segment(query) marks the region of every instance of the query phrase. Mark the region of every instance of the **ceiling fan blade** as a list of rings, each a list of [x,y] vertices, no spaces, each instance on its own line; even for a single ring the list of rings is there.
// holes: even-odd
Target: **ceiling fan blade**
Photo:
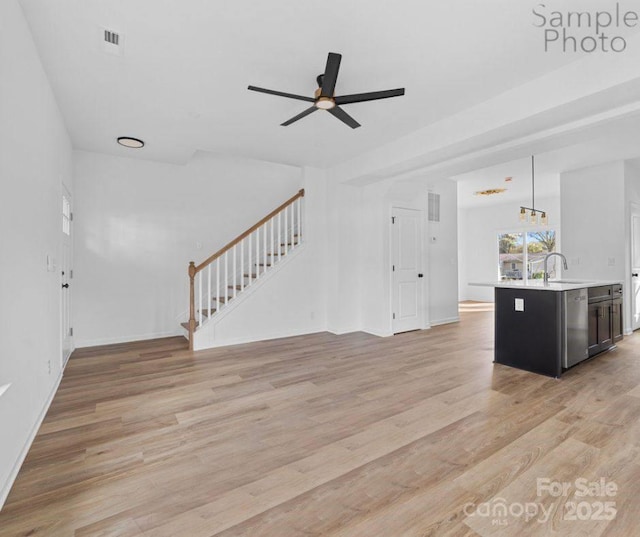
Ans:
[[[356,94],[339,96],[335,98],[336,105],[340,105],[382,99],[405,95],[405,88],[400,88],[398,89]]]
[[[303,118],[316,111],[318,109],[314,106],[312,106],[299,114],[281,124],[281,126],[287,126]]]
[[[268,94],[300,100],[310,102],[315,102],[314,98],[292,94],[278,91],[261,88],[249,85],[247,89],[253,91],[260,92]]]
[[[333,97],[339,70],[342,55],[335,53],[329,53],[322,81],[321,96],[326,97]]]
[[[353,118],[342,109],[337,106],[333,108],[328,110],[327,111],[340,120],[349,126],[353,129],[360,127],[361,125]]]

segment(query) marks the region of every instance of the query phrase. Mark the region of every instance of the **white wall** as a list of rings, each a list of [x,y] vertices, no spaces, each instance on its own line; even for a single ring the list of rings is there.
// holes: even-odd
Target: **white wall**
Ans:
[[[625,226],[625,202],[624,163],[620,161],[593,167],[561,173],[562,232],[563,252],[568,260],[571,278],[613,280],[624,280],[625,250],[624,230]]]
[[[312,333],[326,330],[327,322],[326,284],[327,280],[326,261],[327,218],[326,211],[326,182],[323,170],[304,168],[304,204],[303,245],[289,257],[285,258],[270,272],[229,306],[228,311],[222,310],[220,318],[215,318],[195,333],[194,350],[198,349]]]
[[[61,376],[60,294],[61,277],[58,268],[48,273],[46,261],[47,254],[58,261],[61,251],[61,181],[71,188],[71,147],[67,133],[20,7],[15,0],[4,0],[0,5],[0,173],[3,203],[0,218],[2,233],[0,273],[0,387],[10,383],[10,388],[0,398],[0,506],[2,505]]]
[[[628,263],[629,235],[629,209],[625,196],[630,193],[625,180],[625,164],[622,160],[598,166],[566,172],[561,175],[561,186],[563,249],[568,260],[572,278],[611,280],[625,282],[625,308],[624,323],[626,332],[630,332],[630,292]]]
[[[361,188],[338,184],[327,177],[327,198],[326,202],[327,218],[327,250],[326,261],[327,281],[326,296],[327,328],[331,333],[340,334],[360,330],[362,325],[360,303],[361,299],[363,274],[361,257],[373,241],[363,235],[364,221],[362,192]]]
[[[494,302],[494,288],[469,285],[475,282],[493,282],[498,280],[498,233],[534,229],[519,221],[519,203],[530,205],[530,199],[514,203],[490,205],[485,207],[463,208],[458,209],[459,265],[459,300],[470,300]],[[547,229],[555,229],[558,233],[558,251],[564,248],[564,230],[561,230],[561,206],[559,197],[536,199],[536,206],[546,209],[549,221]],[[572,270],[565,276],[579,278],[577,274]]]
[[[392,207],[416,209],[423,212],[425,224],[424,243],[424,262],[425,284],[423,288],[425,327],[458,320],[457,296],[457,190],[454,182],[445,179],[431,183],[426,178],[395,182],[391,180],[358,188],[359,196],[346,212],[349,216],[342,216],[342,223],[349,222],[346,233],[331,233],[329,242],[336,242],[338,249],[342,251],[336,271],[337,276],[334,285],[339,291],[337,299],[344,304],[345,296],[350,297],[348,301],[349,311],[355,325],[344,324],[351,330],[361,330],[378,336],[388,336],[392,333],[390,232]],[[427,221],[428,191],[441,194],[441,222],[429,226]],[[345,277],[359,289],[357,295],[339,284]],[[341,314],[338,308],[333,315],[329,306],[329,319]],[[438,237],[433,244],[427,239],[430,235]],[[353,315],[354,304],[358,313]]]
[[[198,153],[187,166],[182,166],[82,152],[74,152],[76,195],[75,282],[74,330],[78,347],[180,334],[179,321],[188,308],[188,288],[187,267],[189,261],[201,262],[298,191],[302,184],[302,169],[294,167],[253,160],[226,158]]]
[[[429,256],[429,317],[431,326],[459,320],[458,307],[458,228],[457,205],[457,184],[450,180],[443,180],[430,185],[429,190],[434,193],[440,195],[440,222],[428,222],[428,234],[427,241]]]

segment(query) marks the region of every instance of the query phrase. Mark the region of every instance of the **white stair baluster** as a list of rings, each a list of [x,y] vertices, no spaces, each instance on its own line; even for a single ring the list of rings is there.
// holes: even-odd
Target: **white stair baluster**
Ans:
[[[287,242],[287,249],[293,249],[294,245],[291,239],[292,235],[292,231],[294,224],[294,212],[293,212],[295,201],[292,205],[287,208],[288,220],[288,224],[286,232],[286,238],[285,242]]]
[[[216,311],[220,309],[220,304],[219,300],[220,296],[220,265],[221,259],[220,257],[215,261],[217,262],[216,279],[216,299],[215,303],[216,307]]]
[[[263,229],[263,262],[262,273],[266,272],[267,266],[267,244],[268,226],[268,222],[264,224]]]
[[[203,291],[202,284],[202,272],[198,272],[198,284],[197,288],[198,296],[198,324],[202,326],[202,295]]]
[[[256,254],[255,258],[256,272],[256,278],[260,278],[260,269],[259,265],[260,261],[260,231],[261,227],[256,230]]]
[[[290,210],[291,215],[290,222],[289,240],[290,244],[290,248],[294,248],[295,246],[294,236],[295,218],[295,202],[291,205]]]
[[[289,247],[288,242],[288,228],[289,218],[288,220],[289,207],[286,207],[284,211],[284,217],[285,215],[284,222],[284,255],[286,256],[288,253]]]
[[[275,217],[271,217],[271,246],[270,250],[271,256],[270,255],[271,259],[270,263],[272,267],[275,262],[275,253],[274,246],[275,238],[274,240],[275,230],[274,231],[275,223]]]
[[[248,272],[248,285],[250,286],[252,282],[252,251],[253,253],[252,244],[252,239],[253,233],[251,233],[248,238]],[[243,273],[243,277],[244,279],[244,275]]]
[[[232,281],[233,289],[233,298],[237,297],[236,296],[236,284],[237,262],[237,256],[236,249],[237,251],[237,246],[236,244],[233,248],[233,260],[232,271],[233,277]]]
[[[300,204],[301,200],[299,198],[296,202],[297,207],[296,208],[297,215],[296,228],[296,232],[297,236],[296,238],[296,242],[299,243],[301,239],[301,224],[300,226],[301,218],[301,208]]]
[[[239,274],[241,291],[244,291],[244,286],[245,288],[244,281],[244,257],[245,243],[245,239],[243,239],[240,243],[240,270]]]
[[[282,248],[281,245],[282,241],[281,240],[281,231],[282,221],[281,214],[282,216],[282,211],[278,213],[277,230],[277,245],[278,261],[280,261],[281,257]]]
[[[212,297],[211,288],[211,262],[207,267],[207,278],[208,284],[207,299],[206,304],[208,304],[208,316],[210,319],[211,315],[211,301]]]
[[[223,293],[224,291],[225,295],[223,299],[224,301],[219,304],[222,309],[222,305],[227,303],[228,289],[228,280],[229,282],[228,273],[228,249],[225,253],[224,270]]]

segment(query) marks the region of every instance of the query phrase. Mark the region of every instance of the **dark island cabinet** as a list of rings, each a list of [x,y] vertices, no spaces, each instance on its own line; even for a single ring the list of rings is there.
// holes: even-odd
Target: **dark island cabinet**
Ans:
[[[608,284],[563,289],[508,286],[495,288],[495,338],[494,359],[496,363],[558,378],[563,372],[590,357],[613,348],[617,342],[623,338],[623,311],[622,286],[618,284]]]

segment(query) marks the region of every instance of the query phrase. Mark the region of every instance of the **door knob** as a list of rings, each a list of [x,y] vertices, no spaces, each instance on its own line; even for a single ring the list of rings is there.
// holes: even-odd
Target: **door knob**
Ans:
[[[632,273],[632,277],[638,277],[638,273]]]
[[[421,273],[419,273],[418,276],[418,278],[423,278],[423,274]]]
[[[67,283],[65,284],[64,285],[63,283],[62,288],[66,289],[69,288],[69,284]]]

